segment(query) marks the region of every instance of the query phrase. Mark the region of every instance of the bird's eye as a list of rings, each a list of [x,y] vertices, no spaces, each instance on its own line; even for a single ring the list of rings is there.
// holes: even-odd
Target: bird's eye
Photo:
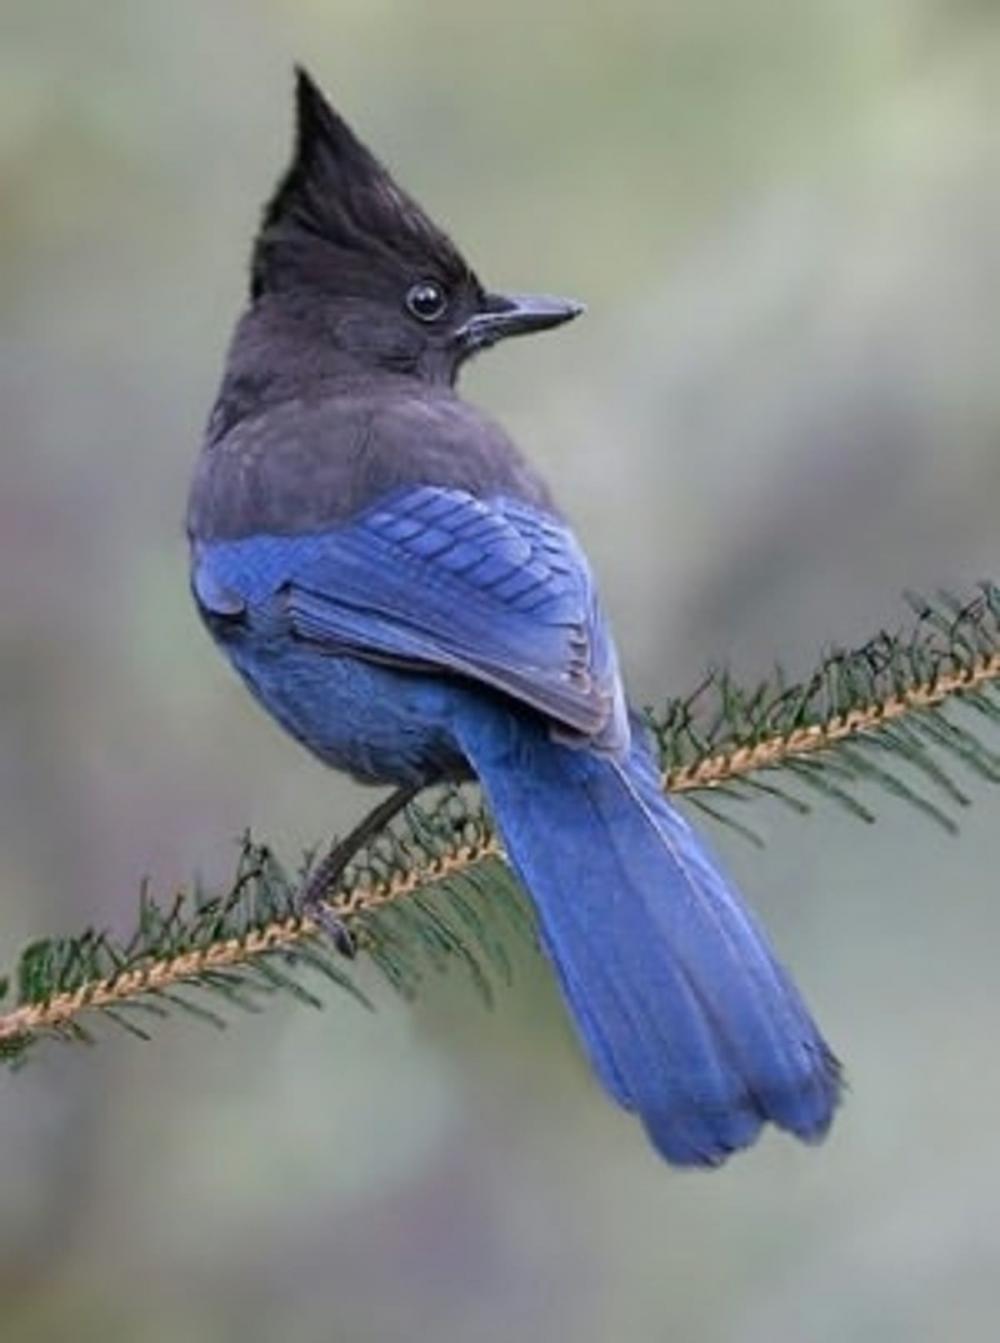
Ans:
[[[441,285],[434,280],[424,280],[413,285],[406,294],[406,306],[413,315],[423,322],[432,322],[439,318],[444,312],[447,306],[447,297]]]

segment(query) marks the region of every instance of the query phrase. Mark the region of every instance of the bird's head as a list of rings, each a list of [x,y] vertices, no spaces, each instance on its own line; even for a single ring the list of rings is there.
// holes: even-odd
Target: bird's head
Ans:
[[[579,303],[543,295],[504,295],[487,292],[451,240],[396,183],[333,109],[309,75],[297,71],[295,145],[291,163],[264,212],[252,259],[251,297],[255,305],[275,302],[309,312],[316,331],[363,366],[451,383],[468,357],[508,336],[542,330],[563,323],[583,311]]]

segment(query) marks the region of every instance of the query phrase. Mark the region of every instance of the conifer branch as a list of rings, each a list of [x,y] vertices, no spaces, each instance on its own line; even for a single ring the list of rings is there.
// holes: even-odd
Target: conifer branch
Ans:
[[[1000,783],[1000,759],[956,712],[970,709],[984,726],[1000,724],[1000,589],[985,583],[967,605],[944,593],[932,601],[910,598],[918,619],[908,634],[881,634],[858,650],[830,652],[808,680],[789,685],[780,670],[752,691],[738,687],[727,674],[714,674],[692,695],[648,716],[659,750],[664,785],[755,840],[726,804],[765,794],[804,814],[812,809],[803,792],[837,802],[861,820],[875,819],[857,792],[866,782],[907,802],[951,832],[957,829],[950,810],[969,801],[951,774],[955,765]],[[97,1013],[144,1039],[149,1022],[178,1008],[220,1027],[226,1022],[205,998],[256,1011],[262,995],[286,992],[315,1007],[322,1002],[301,980],[311,970],[366,1003],[351,974],[352,963],[334,950],[300,904],[309,864],[293,882],[268,849],[245,838],[233,883],[223,897],[181,892],[165,910],[142,891],[137,929],[126,943],[90,929],[79,937],[41,941],[26,948],[18,964],[16,1002],[0,1019],[0,1058],[18,1064],[38,1039],[90,1040],[85,1020]],[[491,821],[470,790],[449,788],[408,807],[399,821],[362,846],[328,899],[332,913],[349,928],[358,946],[397,990],[412,996],[428,964],[437,970],[460,960],[487,1001],[493,976],[510,977],[505,943],[511,930],[533,938],[532,918],[508,871]]]
[[[940,676],[931,681],[910,686],[903,692],[832,717],[825,721],[764,738],[750,745],[739,746],[666,772],[663,777],[665,791],[681,793],[714,786],[765,769],[779,767],[789,759],[827,750],[855,735],[874,731],[918,709],[928,709],[943,704],[952,696],[966,694],[1000,679],[1000,654],[984,656],[967,666]]]

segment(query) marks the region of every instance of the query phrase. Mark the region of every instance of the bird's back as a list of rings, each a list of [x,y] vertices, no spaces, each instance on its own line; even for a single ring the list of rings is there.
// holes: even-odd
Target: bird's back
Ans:
[[[384,494],[406,485],[431,485],[464,490],[477,497],[506,497],[554,511],[547,488],[498,425],[447,388],[422,385],[408,377],[332,379],[304,395],[295,395],[248,410],[216,436],[210,430],[191,489],[187,527],[193,539],[207,541],[261,534],[283,535],[324,529],[347,521]]]

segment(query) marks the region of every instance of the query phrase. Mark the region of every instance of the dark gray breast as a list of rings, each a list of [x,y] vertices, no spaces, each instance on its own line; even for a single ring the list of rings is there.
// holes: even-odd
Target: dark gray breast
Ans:
[[[504,495],[552,510],[548,490],[498,425],[445,389],[409,387],[404,380],[388,380],[392,388],[374,383],[366,388],[282,401],[240,420],[202,451],[189,497],[188,531],[202,540],[231,539],[262,533],[282,535],[321,530],[349,519],[375,499],[400,486],[423,483],[462,489],[478,496]]]

